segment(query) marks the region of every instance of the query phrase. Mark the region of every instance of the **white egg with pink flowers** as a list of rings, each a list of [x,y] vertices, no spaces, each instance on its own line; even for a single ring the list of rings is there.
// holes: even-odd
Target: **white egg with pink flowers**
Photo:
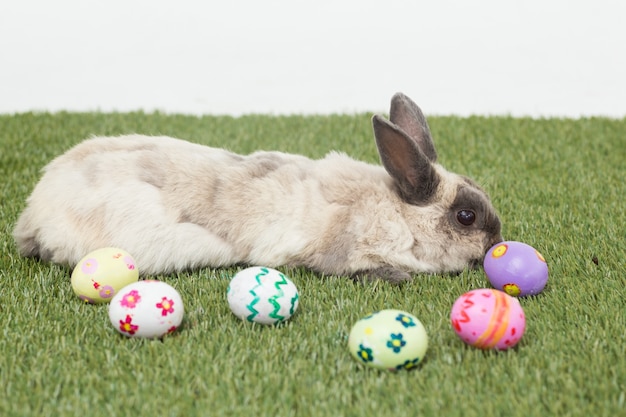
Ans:
[[[118,332],[128,337],[143,338],[161,338],[177,330],[183,321],[184,311],[183,301],[177,290],[165,282],[153,280],[146,280],[133,283],[121,289],[113,298],[110,303],[108,312],[111,323]]]

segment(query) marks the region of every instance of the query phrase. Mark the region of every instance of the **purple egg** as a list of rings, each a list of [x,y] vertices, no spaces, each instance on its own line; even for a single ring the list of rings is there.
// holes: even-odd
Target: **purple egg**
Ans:
[[[536,295],[544,289],[548,278],[548,268],[544,257],[533,247],[524,243],[513,241],[507,241],[496,244],[487,252],[483,263],[485,272],[489,280],[494,287],[513,296],[521,296]]]

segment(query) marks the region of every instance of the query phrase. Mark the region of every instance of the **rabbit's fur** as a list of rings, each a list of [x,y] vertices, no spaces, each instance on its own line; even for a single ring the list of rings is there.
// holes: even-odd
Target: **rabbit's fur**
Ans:
[[[110,246],[122,248],[133,255],[143,276],[209,266],[216,267],[238,264],[273,266],[304,266],[324,274],[385,279],[394,282],[409,280],[412,273],[456,272],[478,263],[493,244],[501,241],[500,222],[485,192],[469,179],[447,171],[436,162],[436,153],[425,117],[414,102],[399,92],[392,98],[390,121],[374,115],[372,124],[383,167],[358,161],[336,151],[319,160],[277,152],[258,152],[245,156],[168,137],[125,136],[92,138],[81,143],[51,162],[34,190],[13,232],[21,254],[72,266],[93,249]]]

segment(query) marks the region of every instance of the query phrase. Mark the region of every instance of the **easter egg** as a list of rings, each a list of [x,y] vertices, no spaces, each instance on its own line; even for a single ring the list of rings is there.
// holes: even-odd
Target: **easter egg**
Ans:
[[[414,316],[404,311],[392,309],[387,309],[376,312],[361,319],[354,324],[349,334],[348,345],[351,355],[360,363],[375,368],[394,371],[404,369],[411,369],[417,366],[423,359],[428,347],[428,337],[425,329],[421,322]]]
[[[524,312],[518,299],[498,290],[492,289],[477,289],[468,292],[459,297],[453,305],[450,316],[452,326],[457,335],[467,344],[482,349],[490,349],[505,350],[516,345],[522,337],[525,331],[526,323]]]
[[[487,253],[483,261],[484,270],[489,280],[494,287],[503,291],[512,296],[521,296],[536,295],[544,289],[548,278],[548,266],[543,256],[533,247],[524,243],[513,241],[507,241],[494,245]]]
[[[240,319],[267,325],[276,324],[289,319],[297,309],[299,301],[299,293],[294,283],[279,271],[269,268],[256,266],[244,269],[238,272],[230,281],[227,292],[227,301],[232,312]]]
[[[184,314],[184,306],[180,295],[177,290],[165,282],[153,280],[147,280],[133,283],[124,287],[114,296],[109,305],[108,313],[111,323],[117,331],[128,337],[151,338],[160,338],[175,331],[181,325]]]
[[[71,275],[71,285],[76,295],[86,302],[93,303],[107,303],[122,288],[130,283],[138,281],[139,276],[135,261],[130,254],[119,248],[108,247],[92,251],[78,262]]]

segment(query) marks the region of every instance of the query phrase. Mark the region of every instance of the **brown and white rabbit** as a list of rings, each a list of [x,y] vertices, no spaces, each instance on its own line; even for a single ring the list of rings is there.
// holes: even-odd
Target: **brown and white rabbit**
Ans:
[[[210,266],[215,267],[242,264],[273,266],[304,266],[320,273],[399,282],[411,279],[411,273],[456,272],[480,262],[488,249],[501,240],[500,222],[485,192],[470,179],[447,171],[436,162],[436,153],[425,117],[417,105],[400,92],[391,99],[390,122],[378,115],[373,117],[374,133],[383,167],[354,160],[344,154],[333,152],[319,160],[277,152],[256,152],[245,156],[168,137],[129,136],[92,138],[82,142],[51,162],[33,191],[13,233],[21,254],[72,266],[90,251],[107,246],[121,247],[133,255],[143,276]]]

